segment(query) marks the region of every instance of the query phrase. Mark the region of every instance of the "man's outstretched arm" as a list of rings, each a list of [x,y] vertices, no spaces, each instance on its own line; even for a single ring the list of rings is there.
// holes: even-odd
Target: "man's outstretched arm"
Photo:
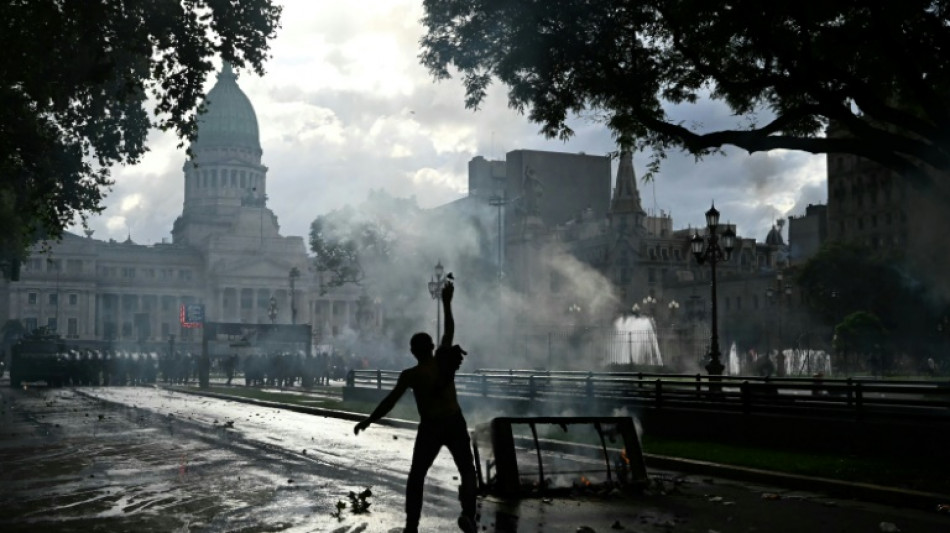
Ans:
[[[451,304],[454,294],[454,285],[451,281],[447,281],[444,286],[441,293],[445,321],[444,333],[440,343],[441,347],[450,347],[453,345],[455,325]]]
[[[382,418],[391,411],[408,387],[404,373],[401,373],[394,388],[380,403],[369,416],[358,423],[354,428],[354,434],[358,435],[360,431],[367,429],[371,423],[375,422]]]

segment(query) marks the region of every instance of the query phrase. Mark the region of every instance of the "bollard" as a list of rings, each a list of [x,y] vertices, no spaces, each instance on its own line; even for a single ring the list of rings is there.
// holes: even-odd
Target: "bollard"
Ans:
[[[655,381],[655,396],[656,406],[658,409],[662,407],[662,381],[658,377]]]

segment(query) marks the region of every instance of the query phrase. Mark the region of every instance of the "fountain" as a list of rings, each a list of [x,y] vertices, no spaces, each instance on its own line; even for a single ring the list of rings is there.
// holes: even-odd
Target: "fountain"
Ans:
[[[615,337],[608,348],[606,365],[640,365],[663,366],[663,360],[658,343],[654,321],[649,317],[628,316],[618,318],[614,324]]]
[[[787,349],[782,352],[785,357],[785,375],[790,377],[795,376],[811,376],[819,373],[826,376],[831,375],[832,371],[831,360],[831,355],[823,350],[801,349]]]
[[[733,342],[730,347],[727,357],[727,368],[726,372],[728,375],[735,376],[741,375],[741,370],[740,363],[737,351],[737,346],[735,342]]]

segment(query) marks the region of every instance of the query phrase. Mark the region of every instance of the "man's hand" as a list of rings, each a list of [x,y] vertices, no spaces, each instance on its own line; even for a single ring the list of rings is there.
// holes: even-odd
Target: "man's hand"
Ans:
[[[369,426],[371,422],[367,419],[365,419],[361,421],[354,427],[354,435],[358,435],[360,431],[366,430]]]
[[[441,294],[443,303],[447,304],[451,302],[453,298],[454,292],[454,284],[451,280],[447,280],[444,285]]]

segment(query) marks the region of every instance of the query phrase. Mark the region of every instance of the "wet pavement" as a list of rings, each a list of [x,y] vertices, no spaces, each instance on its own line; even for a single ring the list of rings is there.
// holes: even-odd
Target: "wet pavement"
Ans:
[[[2,388],[0,411],[0,531],[199,532],[323,532],[344,533],[401,531],[404,480],[409,468],[414,431],[378,424],[356,438],[351,421],[151,388],[17,389]],[[586,493],[508,501],[490,496],[480,499],[480,530],[488,532],[686,532],[693,533],[772,532],[950,532],[950,516],[933,511],[830,498],[824,495],[669,471],[650,470],[651,486],[643,495]],[[428,476],[421,532],[455,532],[458,508],[454,465],[446,452],[440,455]],[[369,513],[353,513],[348,494],[371,489]],[[338,502],[348,504],[336,516]]]

